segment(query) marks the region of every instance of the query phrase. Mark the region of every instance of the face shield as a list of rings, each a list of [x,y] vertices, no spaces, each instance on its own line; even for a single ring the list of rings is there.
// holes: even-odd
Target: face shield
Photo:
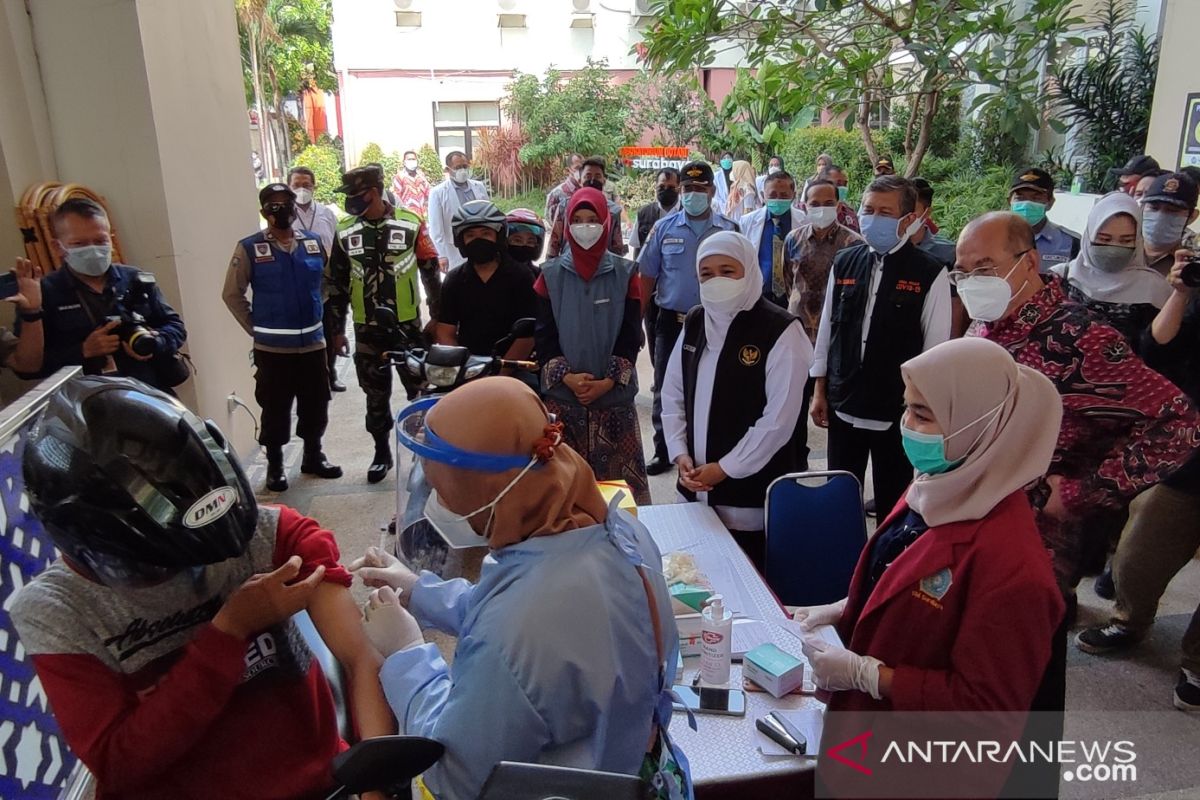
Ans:
[[[398,475],[397,498],[397,556],[408,562],[413,569],[427,569],[436,573],[445,562],[446,548],[457,549],[488,546],[488,538],[476,531],[476,527],[485,532],[490,530],[496,505],[531,470],[539,466],[538,455],[511,455],[480,453],[461,449],[443,439],[426,422],[426,414],[438,401],[439,397],[428,397],[412,403],[397,416],[396,433],[398,446],[411,451],[415,456],[407,473]],[[487,473],[502,473],[519,470],[515,477],[492,498],[478,508],[459,514],[447,508],[425,477],[424,463],[431,461],[463,470]]]

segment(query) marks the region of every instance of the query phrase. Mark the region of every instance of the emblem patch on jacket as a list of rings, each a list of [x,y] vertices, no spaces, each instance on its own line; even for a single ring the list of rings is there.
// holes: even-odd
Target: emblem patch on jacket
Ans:
[[[389,232],[388,244],[389,248],[398,249],[405,249],[407,239],[405,230],[401,229],[391,229]]]
[[[952,584],[952,574],[949,568],[943,568],[943,569],[921,580],[919,584],[920,591],[924,594],[936,600],[941,600],[948,592]]]
[[[741,348],[739,355],[739,360],[743,365],[748,367],[753,366],[758,363],[761,358],[761,351],[757,346],[748,345]]]
[[[254,250],[255,262],[261,262],[274,260],[271,251],[271,247],[269,243],[264,242],[254,243]]]
[[[346,245],[348,255],[362,255],[364,251],[362,234],[352,234],[347,237]]]
[[[317,240],[307,239],[304,242],[307,254],[320,254],[320,244]]]

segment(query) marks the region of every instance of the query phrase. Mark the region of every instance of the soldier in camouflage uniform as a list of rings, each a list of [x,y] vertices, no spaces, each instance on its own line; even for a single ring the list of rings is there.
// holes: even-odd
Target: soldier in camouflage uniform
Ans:
[[[424,343],[419,303],[418,276],[423,284],[432,320],[436,319],[440,285],[437,252],[420,215],[389,204],[384,191],[383,169],[373,163],[344,173],[342,186],[336,190],[347,195],[344,208],[350,216],[339,222],[330,263],[329,301],[335,330],[343,330],[348,309],[352,313],[356,342],[354,360],[359,384],[366,396],[366,429],[375,440],[376,452],[367,474],[370,484],[381,481],[393,465],[392,449],[391,370],[382,360],[382,353]],[[411,400],[415,396],[419,383],[402,370],[397,370]],[[375,311],[382,306],[393,311],[398,325],[384,324]]]

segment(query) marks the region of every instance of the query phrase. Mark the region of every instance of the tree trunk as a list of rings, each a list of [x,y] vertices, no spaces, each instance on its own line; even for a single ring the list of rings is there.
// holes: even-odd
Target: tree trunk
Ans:
[[[264,173],[269,175],[270,153],[267,129],[269,118],[263,102],[262,83],[259,61],[259,39],[257,30],[254,24],[247,25],[254,97],[258,119],[260,146],[260,155],[264,168]]]
[[[871,96],[869,92],[864,94],[863,100],[860,104],[857,120],[858,127],[871,164],[874,165],[878,159],[878,153],[870,126],[870,118]]]
[[[913,133],[916,120],[922,109],[922,105],[923,95],[918,95],[909,103],[909,116],[905,128],[904,145],[904,153],[906,160],[910,157],[913,150]]]
[[[930,144],[935,115],[940,104],[940,92],[932,91],[925,96],[924,111],[921,117],[918,139],[913,153],[906,163],[905,177],[911,178],[918,174],[921,164]]]
[[[282,147],[283,161],[281,168],[286,168],[292,161],[290,134],[287,117],[279,89],[278,79],[274,69],[269,69],[269,77],[272,85],[273,101],[282,131]]]

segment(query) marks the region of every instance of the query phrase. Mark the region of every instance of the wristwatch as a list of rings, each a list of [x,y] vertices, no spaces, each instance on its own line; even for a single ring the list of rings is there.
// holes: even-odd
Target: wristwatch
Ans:
[[[19,311],[19,317],[23,322],[30,323],[40,321],[44,318],[44,309],[40,308],[33,311]]]

